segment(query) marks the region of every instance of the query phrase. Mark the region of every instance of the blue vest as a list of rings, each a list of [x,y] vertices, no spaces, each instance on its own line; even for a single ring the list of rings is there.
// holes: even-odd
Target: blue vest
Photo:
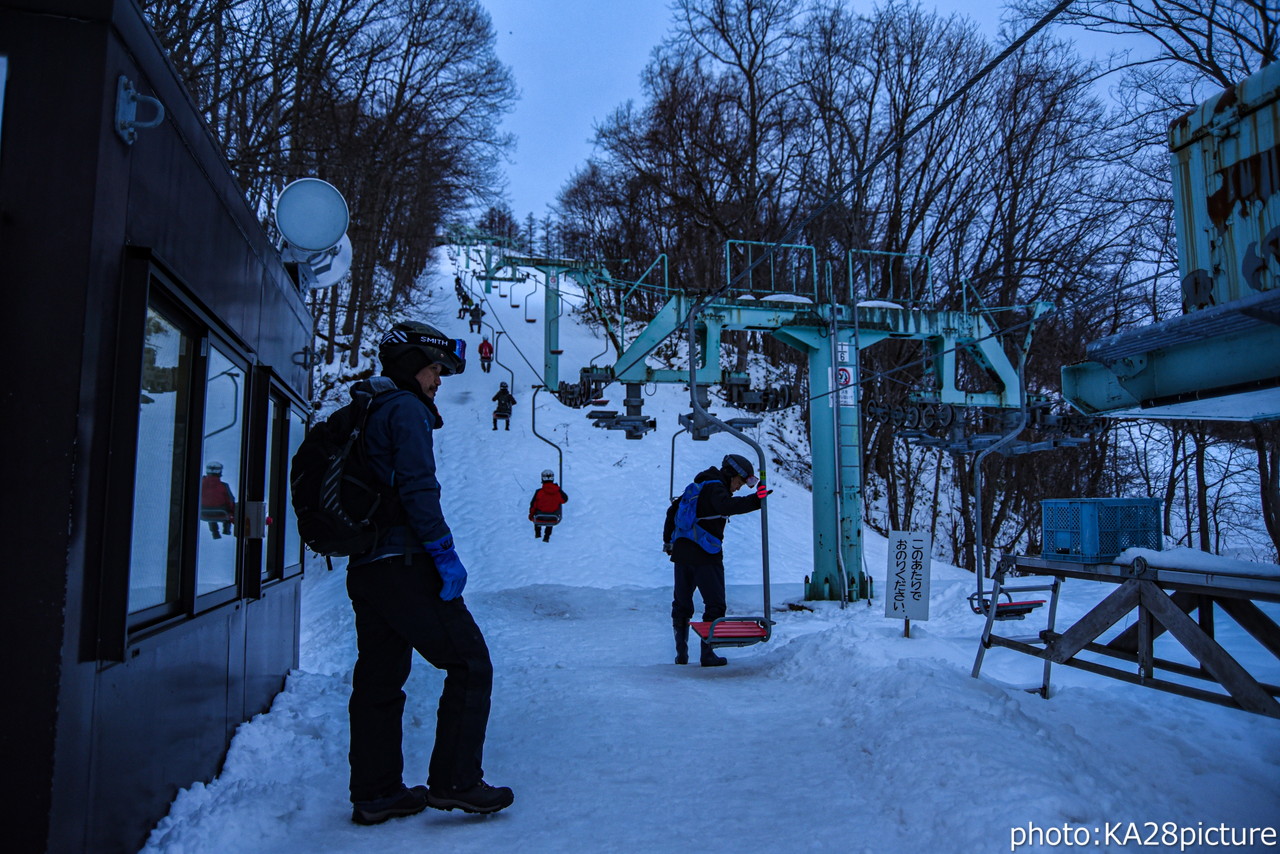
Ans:
[[[680,538],[689,539],[709,554],[719,554],[722,550],[722,540],[711,534],[699,524],[696,512],[697,503],[702,489],[710,480],[690,484],[682,493],[674,519],[674,526],[671,543]]]

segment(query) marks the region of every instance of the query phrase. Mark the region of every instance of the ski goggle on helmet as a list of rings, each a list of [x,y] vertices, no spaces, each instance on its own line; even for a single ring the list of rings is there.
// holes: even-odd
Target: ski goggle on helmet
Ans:
[[[212,461],[206,467],[206,474],[221,475],[223,472],[224,467],[220,462]]]
[[[754,487],[760,482],[755,475],[751,463],[745,458],[736,454],[729,454],[722,459],[722,469],[728,472],[734,473],[743,478],[747,486]]]
[[[380,341],[379,354],[384,363],[397,359],[409,350],[417,351],[428,360],[427,364],[438,363],[442,366],[442,375],[447,376],[464,373],[465,367],[465,341],[461,339],[451,339],[435,328],[423,323],[411,322],[400,322]]]
[[[554,472],[548,469],[541,472],[541,478],[542,482],[550,482],[554,480]]]

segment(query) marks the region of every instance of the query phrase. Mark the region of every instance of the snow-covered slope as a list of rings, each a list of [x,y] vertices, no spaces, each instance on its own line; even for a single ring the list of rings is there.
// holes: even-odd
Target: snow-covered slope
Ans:
[[[219,778],[181,793],[145,848],[155,852],[311,852],[703,851],[1004,852],[1027,826],[1085,831],[1092,850],[1143,850],[1153,822],[1251,827],[1274,825],[1280,813],[1280,728],[1276,722],[1062,668],[1055,669],[1056,696],[1048,702],[1020,689],[1038,683],[1040,669],[1031,658],[990,651],[981,681],[969,677],[981,625],[965,604],[973,576],[935,562],[930,614],[903,639],[901,622],[883,619],[883,603],[801,603],[801,581],[811,566],[809,493],[773,476],[769,535],[777,626],[771,643],[727,652],[731,666],[709,670],[671,665],[669,564],[659,547],[677,413],[689,408],[679,388],[654,388],[645,405],[660,429],[639,442],[597,428],[544,393],[538,395],[537,426],[564,450],[565,519],[549,543],[535,541],[525,512],[542,468],[558,469],[556,451],[531,433],[533,365],[541,366],[542,299],[516,309],[493,293],[488,316],[506,330],[497,355],[515,372],[482,373],[474,357],[464,376],[445,379],[438,400],[447,425],[436,436],[446,512],[470,577],[465,595],[492,648],[496,682],[485,764],[488,780],[515,788],[515,806],[488,819],[433,812],[371,828],[352,826],[346,802],[346,704],[356,643],[341,570],[308,569],[301,664],[271,710],[240,728]],[[406,690],[406,781],[424,780],[442,675],[419,660]],[[730,524],[726,548],[730,612],[760,608],[759,525],[751,515]],[[741,443],[721,435],[703,443],[676,441],[675,489]],[[564,315],[562,377],[569,379],[603,349],[598,339]],[[461,335],[447,269],[422,317]],[[519,400],[510,432],[490,430],[491,396],[509,378]],[[1060,619],[1079,617],[1110,589],[1069,582]],[[1253,662],[1270,656],[1232,625],[1220,625],[1221,640]],[[883,581],[885,542],[869,533],[867,565]],[[1273,657],[1264,678],[1280,681]]]

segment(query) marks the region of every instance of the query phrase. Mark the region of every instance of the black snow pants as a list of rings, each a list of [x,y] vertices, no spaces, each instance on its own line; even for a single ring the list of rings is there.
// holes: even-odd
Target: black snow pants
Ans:
[[[350,702],[350,795],[353,802],[372,800],[396,791],[403,784],[402,721],[406,698],[403,688],[411,669],[413,649],[446,675],[438,707],[434,747],[430,760],[427,784],[432,788],[467,789],[482,781],[482,753],[489,714],[493,670],[484,637],[461,597],[445,602],[438,597],[443,584],[429,556],[420,553],[408,564],[403,555],[348,569],[347,588],[354,608],[358,650]]]
[[[726,615],[725,577],[723,563],[688,564],[674,563],[674,591],[672,607],[672,623],[678,627],[688,623],[694,613],[693,593],[696,588],[703,598],[703,621],[711,621]]]

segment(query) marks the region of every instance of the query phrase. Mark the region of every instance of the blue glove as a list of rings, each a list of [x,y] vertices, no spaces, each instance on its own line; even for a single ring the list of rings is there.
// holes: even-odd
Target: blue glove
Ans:
[[[457,598],[461,595],[467,579],[467,572],[455,550],[451,534],[447,535],[439,540],[424,544],[424,548],[432,558],[443,583],[440,595],[441,599],[447,601]]]

